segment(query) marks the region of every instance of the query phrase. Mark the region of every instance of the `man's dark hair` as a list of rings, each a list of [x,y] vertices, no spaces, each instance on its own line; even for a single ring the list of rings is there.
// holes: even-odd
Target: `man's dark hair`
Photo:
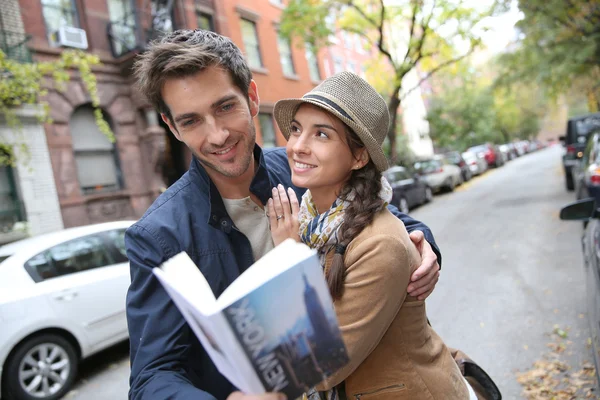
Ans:
[[[137,59],[134,65],[134,75],[137,81],[138,88],[155,109],[165,114],[173,124],[172,115],[161,95],[161,91],[165,81],[171,78],[179,78],[193,75],[209,67],[218,66],[228,71],[234,84],[241,90],[243,95],[247,97],[252,75],[247,63],[240,49],[229,38],[210,31],[196,29],[198,30],[177,30],[150,44],[149,48]]]

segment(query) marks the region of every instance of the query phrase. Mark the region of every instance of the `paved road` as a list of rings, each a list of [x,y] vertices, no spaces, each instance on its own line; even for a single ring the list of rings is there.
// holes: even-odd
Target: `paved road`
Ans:
[[[585,312],[583,275],[579,241],[581,224],[559,221],[558,214],[560,207],[572,201],[573,195],[565,191],[560,166],[560,148],[554,147],[523,157],[466,184],[453,193],[436,196],[433,202],[412,212],[414,217],[427,223],[433,230],[444,257],[441,281],[428,302],[428,313],[433,326],[448,344],[464,350],[486,368],[500,386],[505,399],[521,399],[521,389],[515,379],[514,370],[527,368],[546,351],[550,333],[557,324],[563,329],[569,327],[569,339],[573,341],[569,358],[573,365],[590,359],[591,354],[584,344],[589,334],[585,319],[581,318]],[[67,398],[81,400],[126,399],[129,367],[126,346],[120,346],[89,361],[84,366],[81,380]]]
[[[585,287],[579,240],[582,223],[561,221],[557,216],[561,207],[573,201],[574,194],[566,192],[560,164],[561,147],[553,147],[519,158],[468,183],[455,193],[436,197],[433,203],[415,211],[412,215],[428,224],[435,234],[443,255],[442,279],[428,302],[428,314],[435,329],[448,344],[463,349],[486,368],[499,385],[505,399],[521,399],[521,389],[515,378],[514,370],[528,367],[548,350],[549,335],[557,324],[562,328],[570,327],[569,338],[572,342],[570,361],[573,366],[580,365],[583,360],[591,360],[591,353],[585,344],[589,334],[587,322],[580,314],[585,314]]]

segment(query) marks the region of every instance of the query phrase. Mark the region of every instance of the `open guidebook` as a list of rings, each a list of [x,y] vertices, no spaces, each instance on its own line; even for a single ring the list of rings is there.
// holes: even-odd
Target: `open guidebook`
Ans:
[[[244,272],[216,300],[208,283],[200,271],[186,253],[180,253],[153,271],[165,288],[222,374],[230,380],[239,390],[248,394],[258,394],[266,392],[284,392],[290,400],[296,398],[334,373],[348,362],[348,358],[331,299],[317,255],[305,245],[289,239],[272,250]]]

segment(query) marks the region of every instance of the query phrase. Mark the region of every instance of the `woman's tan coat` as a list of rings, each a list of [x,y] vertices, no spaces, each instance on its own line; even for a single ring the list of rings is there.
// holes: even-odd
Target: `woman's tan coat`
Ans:
[[[469,398],[467,388],[457,365],[444,343],[428,324],[424,302],[407,295],[407,288],[411,274],[420,265],[420,257],[401,221],[386,209],[375,217],[374,222],[360,233],[349,245],[344,258],[346,269],[345,287],[343,297],[335,302],[335,309],[351,362],[317,388],[323,391],[344,382],[347,399],[376,400],[430,399],[449,400],[465,400]],[[327,256],[326,269],[331,264],[333,253]]]

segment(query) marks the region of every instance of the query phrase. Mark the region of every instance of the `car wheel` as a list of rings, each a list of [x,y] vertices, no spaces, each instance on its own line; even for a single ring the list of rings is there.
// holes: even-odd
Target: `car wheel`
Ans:
[[[77,373],[78,359],[74,346],[67,339],[55,334],[44,334],[28,339],[18,346],[8,361],[5,377],[6,400],[54,400],[62,398],[70,389],[74,382]]]
[[[408,214],[409,210],[409,206],[407,201],[403,196],[401,199],[400,197],[398,208],[402,213],[407,214]]]
[[[448,181],[445,186],[447,187],[448,191],[452,192],[453,191],[455,186],[454,180],[451,176],[448,180]]]
[[[573,177],[570,171],[567,171],[565,176],[566,178],[566,189],[569,191],[573,191],[574,189],[574,182]]]
[[[432,201],[433,199],[433,192],[431,188],[430,187],[426,187],[425,190],[425,203],[428,203]]]

